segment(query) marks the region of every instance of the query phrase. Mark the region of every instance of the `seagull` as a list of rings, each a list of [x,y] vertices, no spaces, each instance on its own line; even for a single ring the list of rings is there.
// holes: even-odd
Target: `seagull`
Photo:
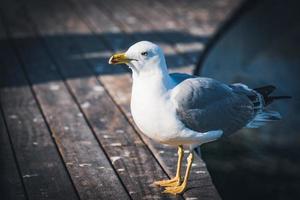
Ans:
[[[240,83],[230,84],[226,84],[211,78],[199,77],[186,74],[176,73],[169,74],[162,49],[157,45],[148,41],[141,41],[133,45],[124,53],[117,53],[110,57],[109,64],[126,64],[132,71],[132,75],[133,81],[131,99],[131,111],[134,121],[143,134],[160,143],[178,147],[178,163],[175,177],[171,179],[158,181],[154,182],[154,184],[165,188],[164,193],[177,194],[181,194],[186,190],[193,160],[194,160],[194,152],[200,156],[200,145],[214,141],[224,136],[227,136],[244,127],[253,128],[257,128],[270,121],[275,121],[281,119],[280,113],[273,111],[269,111],[265,107],[275,100],[280,99],[291,98],[288,96],[269,96],[275,90],[274,86],[270,85],[254,89],[250,89],[247,85]],[[188,145],[190,152],[187,158],[187,167],[183,180],[181,177],[181,168],[184,151],[182,147]]]

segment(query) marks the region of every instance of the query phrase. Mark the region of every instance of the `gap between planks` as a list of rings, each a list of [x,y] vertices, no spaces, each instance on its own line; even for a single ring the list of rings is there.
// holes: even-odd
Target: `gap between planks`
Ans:
[[[112,192],[111,190],[110,193],[113,194],[115,197],[118,193],[122,194],[122,190],[119,186],[119,188],[115,187],[118,185],[114,185],[114,187],[110,187],[109,186],[110,190],[113,188]],[[85,191],[81,191],[81,195],[82,198],[89,197],[87,196],[93,197],[91,196],[97,197],[98,194],[98,198],[102,196],[99,196],[99,194],[95,193],[97,194],[90,193],[91,194],[86,193],[82,193],[83,192]],[[51,129],[52,129],[52,133],[56,134],[53,130],[56,128],[52,126],[50,122]],[[68,166],[69,171],[73,172],[73,169]],[[38,87],[36,86],[34,86],[36,91],[37,90],[38,90]],[[46,116],[49,122],[49,114],[47,115]],[[101,181],[107,181],[110,179],[104,179]],[[117,189],[115,193],[112,193],[114,189]],[[124,199],[125,199],[125,198],[124,194],[123,197],[121,196],[118,197],[122,198],[121,197]],[[93,180],[91,176],[89,181]],[[61,148],[60,147],[60,152],[62,152],[63,153]],[[87,178],[84,176],[82,176],[82,178]],[[95,184],[98,185],[97,187],[102,184]],[[106,174],[109,175],[111,175],[111,173]],[[79,186],[77,184],[77,190]],[[19,49],[22,53],[22,48],[21,50]],[[42,92],[42,90],[40,90],[38,91]],[[69,157],[64,157],[65,159]],[[73,174],[73,179],[75,178]],[[21,58],[24,60],[24,57]],[[27,65],[31,65],[29,64],[27,63]],[[42,98],[38,99],[41,100],[41,99]],[[60,145],[60,143],[57,144]],[[31,75],[30,73],[29,75]],[[57,140],[56,142],[58,142]],[[30,28],[29,29],[30,31]],[[82,169],[81,170],[82,172]]]
[[[6,118],[7,126],[11,138],[12,147],[14,150],[18,167],[22,178],[21,179],[24,185],[24,189],[26,194],[26,198],[49,198],[62,199],[67,194],[69,194],[70,199],[77,199],[73,188],[62,161],[59,156],[57,149],[53,146],[53,142],[45,124],[43,120],[36,121],[34,124],[31,119],[42,118],[35,103],[30,86],[26,87],[14,87],[10,88],[9,85],[14,84],[28,84],[26,78],[23,74],[19,61],[15,54],[14,50],[11,46],[11,41],[7,38],[5,33],[4,41],[2,41],[1,50],[5,50],[3,59],[1,59],[2,67],[1,80],[3,84],[1,90],[1,101],[3,114]],[[42,145],[47,145],[48,148],[45,152]],[[47,179],[49,173],[54,179]],[[33,139],[34,146],[28,142]],[[46,179],[38,183],[37,181],[42,179]],[[59,191],[61,187],[65,189],[63,191]],[[39,166],[38,170],[33,166]],[[34,134],[31,139],[29,135]],[[12,80],[11,75],[15,75]],[[51,162],[51,166],[47,165]],[[4,31],[4,28],[0,30]]]
[[[69,88],[70,89],[69,92],[72,93],[72,90]],[[68,84],[67,82],[66,84]],[[59,65],[59,64],[58,63],[58,65]]]
[[[103,82],[103,79],[102,79],[103,77],[101,77],[101,75],[99,76],[99,78]],[[114,81],[114,83],[113,84],[116,84],[116,82]],[[120,109],[124,111],[124,109]],[[105,84],[107,88],[107,85]],[[82,16],[84,18],[84,16]],[[115,78],[114,80],[116,80]],[[104,82],[105,83],[105,81]],[[107,76],[106,76],[107,77]],[[128,103],[128,102],[127,102]],[[128,110],[127,110],[128,111]],[[127,112],[128,113],[128,112]],[[148,144],[149,145],[149,144]],[[153,150],[153,149],[152,150]]]

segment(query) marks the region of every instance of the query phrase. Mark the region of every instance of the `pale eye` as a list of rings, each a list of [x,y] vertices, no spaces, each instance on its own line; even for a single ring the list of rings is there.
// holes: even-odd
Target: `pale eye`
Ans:
[[[147,56],[148,54],[148,52],[142,52],[141,55],[143,56]]]

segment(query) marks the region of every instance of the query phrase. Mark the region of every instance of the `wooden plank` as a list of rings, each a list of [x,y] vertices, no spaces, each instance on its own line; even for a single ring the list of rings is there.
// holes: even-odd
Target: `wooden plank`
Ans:
[[[190,67],[191,62],[187,60],[184,56],[174,56],[178,54],[176,49],[170,42],[162,37],[163,33],[162,31],[148,24],[144,24],[142,20],[131,14],[126,8],[127,4],[123,1],[112,1],[108,2],[98,1],[93,1],[96,6],[110,18],[112,19],[114,23],[121,27],[124,32],[134,37],[136,43],[137,42],[143,40],[148,40],[156,43],[163,49],[166,56],[166,60],[169,66],[173,68],[186,68]],[[118,4],[121,6],[113,6]],[[131,45],[130,43],[127,48]],[[147,9],[147,13],[149,12]]]
[[[102,42],[96,37],[90,35],[88,41],[80,37],[73,37],[69,38],[67,34],[84,33],[91,32],[66,4],[51,1],[50,4],[44,4],[37,9],[41,12],[45,9],[50,9],[56,13],[64,13],[59,16],[49,15],[55,24],[67,18],[71,21],[76,21],[76,24],[69,28],[67,23],[60,27],[51,27],[51,31],[56,32],[64,32],[65,37],[54,40],[47,37],[48,29],[44,26],[44,22],[33,13],[32,16],[50,51],[56,61],[72,92],[80,105],[85,117],[88,119],[90,125],[93,129],[119,175],[130,194],[132,199],[172,199],[172,197],[159,193],[159,188],[150,185],[157,179],[167,178],[154,158],[134,131],[128,122],[107,94],[104,89],[95,76],[82,78],[68,79],[68,77],[79,77],[83,74],[92,74],[86,63],[80,59],[65,59],[73,57],[74,52],[69,50],[73,48],[86,50],[93,49],[101,50]],[[100,47],[95,48],[95,44]],[[78,52],[77,56],[82,55]]]
[[[26,196],[24,186],[22,182],[22,177],[17,165],[17,161],[14,154],[14,150],[11,144],[11,142],[8,134],[6,125],[3,118],[3,112],[2,105],[0,105],[0,175],[1,179],[0,180],[0,195],[2,198],[10,200],[17,199],[19,200],[26,199]],[[7,43],[5,30],[2,24],[2,20],[0,18],[0,54],[4,56],[3,49],[7,52],[6,43]],[[1,92],[4,87],[5,87],[0,77],[0,99],[2,95]],[[5,67],[3,63],[3,59],[1,59],[0,64],[2,69]],[[0,74],[3,74],[1,69]]]
[[[132,120],[130,113],[129,105],[131,86],[130,79],[130,75],[115,75],[111,76],[107,75],[103,76],[100,75],[99,78],[104,84],[114,99],[120,106],[124,113],[126,113],[130,120]],[[194,166],[193,176],[198,178],[191,180],[191,187],[196,186],[197,190],[194,189],[195,192],[189,192],[191,197],[195,197],[200,189],[201,196],[206,197],[207,195],[207,199],[219,198],[215,189],[211,181],[208,173],[203,162],[199,160]],[[174,173],[176,164],[176,155],[173,155],[175,151],[171,148],[167,149],[161,145],[156,144],[147,138],[143,137],[144,141],[148,144],[160,162],[163,167],[168,171],[170,175]],[[81,16],[87,17],[93,30],[97,31],[98,34],[100,30],[95,27],[105,26],[101,23],[97,23],[97,19],[96,15],[89,10],[85,10],[84,14],[85,13],[89,13]],[[77,1],[77,9],[81,10],[79,8],[90,9]],[[102,9],[101,11],[100,7],[98,12],[108,12]],[[111,13],[119,13],[115,11]],[[168,166],[165,161],[165,160],[167,160]],[[199,183],[200,178],[201,182]]]
[[[220,198],[217,191],[214,187],[211,180],[208,172],[203,161],[198,158],[194,163],[193,170],[191,173],[191,179],[189,183],[193,190],[189,190],[184,194],[190,197],[207,197],[213,199]],[[115,97],[115,101],[118,102],[117,96],[113,94],[116,91],[118,91],[118,95],[119,97],[121,92],[125,92],[126,89],[128,93],[124,93],[121,96],[126,96],[124,95],[130,96],[131,92],[128,88],[131,88],[131,82],[123,80],[120,85],[116,84],[116,80],[113,80],[113,85],[111,81],[110,87],[106,85],[112,96]],[[150,140],[147,142],[152,145],[153,149],[158,149],[158,152],[164,152],[164,157],[170,164],[167,169],[171,168],[172,170],[169,171],[170,174],[174,173],[177,160],[170,148],[169,151],[164,151],[165,147],[158,145]],[[136,15],[136,10],[145,10],[147,7],[142,4],[140,8],[134,9],[130,9],[135,6],[127,7],[128,4],[117,1],[118,5],[124,10],[131,10],[131,17],[136,17],[136,19],[139,19],[139,23],[144,24],[144,26],[153,27],[153,24],[149,24],[151,20],[143,20],[141,15]],[[154,16],[158,16],[156,12],[151,13],[149,10],[147,13],[147,17],[156,21]],[[126,103],[126,107],[125,114],[130,112],[129,106],[129,101],[123,103]],[[133,28],[134,26],[138,26],[138,23],[133,26],[125,21],[123,24],[127,24],[128,28]],[[166,21],[171,20],[168,16],[161,14],[162,19],[166,19]],[[157,28],[161,27],[163,25],[160,23]],[[207,187],[207,183],[209,183],[210,187]],[[149,139],[145,137],[145,140]],[[161,22],[165,20],[160,20]],[[172,160],[169,158],[173,158]],[[114,86],[119,85],[116,87]]]
[[[136,17],[138,24],[143,24],[150,30],[157,30],[158,34],[164,41],[169,43],[174,49],[176,53],[175,59],[177,57],[185,60],[185,63],[181,63],[180,68],[184,67],[187,73],[191,73],[191,69],[193,69],[195,63],[204,45],[200,43],[196,40],[200,37],[195,37],[187,32],[189,27],[183,26],[184,23],[178,23],[175,17],[171,17],[165,10],[169,11],[169,9],[161,9],[157,6],[155,7],[151,7],[158,4],[154,2],[140,1],[130,0],[132,1],[127,2],[115,0],[119,5],[131,13],[131,17]],[[147,9],[147,15],[145,15],[144,10]],[[153,9],[148,9],[150,7]]]
[[[100,81],[104,83],[105,86],[107,86],[106,82],[109,84],[107,85],[112,84],[115,80],[115,88],[120,88],[118,89],[117,89],[113,96],[114,100],[118,99],[117,103],[120,105],[119,103],[122,102],[123,104],[121,105],[122,111],[124,111],[129,118],[131,117],[129,110],[129,104],[128,102],[130,99],[129,93],[124,92],[120,92],[120,90],[130,91],[131,86],[127,84],[131,81],[130,75],[126,74],[117,75],[117,74],[110,75],[108,74],[103,75],[101,72],[99,76]],[[86,21],[88,21],[91,26],[91,27],[97,34],[101,34],[101,29],[96,28],[99,27],[104,27],[104,24],[102,24],[96,20],[98,17],[98,13],[103,13],[107,12],[100,9],[96,10],[97,11],[90,10],[91,7],[96,8],[93,5],[89,6],[79,1],[71,1],[75,4],[74,5],[77,10]],[[91,62],[93,61],[87,60],[94,68],[97,74],[97,63],[95,63]],[[123,109],[123,105],[127,107],[127,109]],[[109,87],[108,87],[108,92],[111,92]],[[112,81],[111,82],[107,82],[108,81]],[[109,66],[106,67],[109,68]],[[126,95],[123,94],[126,93]]]
[[[153,33],[146,33],[150,31],[147,27],[140,24],[133,29],[127,27],[120,23],[118,19],[122,19],[122,18],[126,19],[126,14],[122,10],[114,11],[113,15],[107,15],[107,13],[111,13],[110,10],[105,9],[100,11],[94,4],[95,4],[102,3],[97,1],[93,3],[84,4],[85,9],[89,9],[89,16],[93,15],[93,19],[102,19],[97,21],[87,19],[86,23],[93,27],[95,34],[99,34],[104,39],[105,43],[116,51],[117,50],[119,51],[123,49],[127,49],[130,45],[137,41],[142,40],[146,40],[157,41],[164,50],[168,55],[166,59],[168,63],[172,66],[178,67],[186,64],[186,62],[180,57],[177,58],[173,56],[176,52],[174,50],[170,45],[163,42],[161,38],[157,35]],[[77,1],[79,2],[73,1],[72,2],[77,8],[77,9],[82,10],[79,6],[75,5],[81,4],[83,2]],[[124,28],[126,32],[120,32],[120,27]],[[121,48],[117,48],[117,44],[122,44]],[[131,16],[128,16],[129,20],[131,19]],[[100,23],[103,26],[99,26]],[[114,20],[114,22],[111,21]]]
[[[179,1],[175,3],[169,0],[163,1],[152,1],[147,0],[143,1],[143,5],[151,5],[153,14],[146,19],[151,18],[150,22],[155,26],[160,27],[164,24],[170,24],[170,30],[174,29],[183,33],[179,36],[172,34],[168,37],[172,42],[176,43],[175,45],[179,52],[185,53],[193,62],[197,62],[201,52],[208,41],[216,31],[220,24],[227,19],[227,18],[231,13],[237,7],[241,1],[239,0],[228,0],[220,2],[219,0],[205,1]],[[138,7],[141,2],[139,1],[134,1],[134,5]],[[140,13],[140,17],[144,16],[141,11],[142,9],[135,10]],[[158,16],[164,20],[152,19]],[[160,13],[160,15],[154,14],[156,13]]]
[[[24,63],[27,74],[30,80],[34,84],[33,88],[48,123],[50,127],[54,138],[70,173],[72,179],[81,198],[84,199],[128,199],[128,194],[124,189],[118,177],[113,170],[104,152],[103,152],[93,134],[89,128],[79,109],[60,76],[55,67],[55,63],[52,62],[46,52],[44,47],[36,36],[34,31],[31,26],[32,22],[28,20],[26,15],[21,18],[10,18],[16,25],[22,21],[23,29],[11,27],[9,28],[14,37],[18,34],[31,35],[34,37],[30,40],[30,45],[26,45],[26,39],[14,40],[21,58]],[[14,8],[5,8],[5,13]],[[37,55],[39,59],[35,60],[33,55]],[[20,33],[16,30],[25,31]]]
[[[117,79],[113,77],[107,76],[105,76],[105,77],[101,79],[105,84],[108,88],[109,91],[113,91],[117,95],[111,95],[116,99],[117,103],[121,103],[118,101],[119,97],[122,97],[122,102],[124,103],[123,105],[127,108],[122,110],[129,115],[130,118],[129,102],[130,96],[127,94],[130,94],[130,91],[128,91],[128,88],[130,88],[130,83],[129,85],[125,84],[124,86],[124,82],[128,82],[128,76],[122,77],[127,80],[125,80],[121,81],[119,76]],[[174,158],[172,151],[167,151],[159,145],[157,145],[154,143],[150,144],[151,142],[150,140],[149,142],[150,146],[152,146],[154,151],[152,152],[164,152],[166,158],[168,158],[168,164],[169,162],[173,167],[176,162],[176,158],[172,160],[174,162],[170,162],[170,156],[171,154]],[[200,166],[204,164],[201,161],[200,165],[199,170],[195,169],[195,170],[198,174],[193,177],[199,177],[199,173],[207,173],[207,170],[203,171],[203,168]],[[107,84],[109,80],[109,79],[113,80],[110,83],[113,88],[114,89],[110,88]],[[212,188],[213,194],[217,193],[216,192],[212,186]],[[204,177],[208,177],[208,180],[211,184],[211,180],[209,179],[209,175]],[[127,93],[125,94],[121,92],[127,91]],[[207,190],[203,187],[203,191]],[[157,155],[158,159],[159,158],[161,156]],[[128,100],[126,102],[125,98],[126,99]],[[148,138],[144,139],[147,140],[147,139]],[[197,181],[198,180],[194,181],[197,182]],[[173,169],[174,171],[174,166]],[[206,182],[208,181],[203,181]]]
[[[10,142],[4,121],[1,112],[0,119],[0,164],[1,162],[0,169],[0,177],[1,175],[0,184],[0,194],[1,198],[9,200],[21,200],[26,199],[25,191],[22,183],[22,179],[18,170],[15,158],[14,157],[12,147],[10,144]]]
[[[173,0],[168,0],[164,1],[158,2],[153,3],[153,7],[159,11],[157,12],[163,12],[169,15],[177,21],[178,25],[187,27],[186,31],[187,31],[195,35],[202,35],[210,37],[213,35],[220,25],[239,5],[243,1],[239,0],[222,0],[200,1],[179,1],[180,6],[178,6],[171,1]],[[149,2],[149,0],[145,0]]]
[[[26,193],[29,199],[64,199],[67,194],[70,199],[78,199],[75,191],[55,146],[42,116],[30,89],[30,86],[25,77],[14,51],[12,49],[8,40],[5,35],[1,40],[0,53],[3,57],[0,61],[0,83],[1,87],[0,92],[0,100],[10,136],[11,140],[25,188],[26,188]],[[16,196],[20,198],[25,198],[23,192],[18,191],[14,191]],[[4,148],[9,147],[9,142],[0,146]],[[15,177],[9,181],[18,182],[18,177]],[[5,164],[9,164],[9,158],[7,162],[5,159]],[[9,187],[8,191],[14,189]],[[15,168],[11,166],[13,170]],[[3,30],[1,26],[1,31]]]

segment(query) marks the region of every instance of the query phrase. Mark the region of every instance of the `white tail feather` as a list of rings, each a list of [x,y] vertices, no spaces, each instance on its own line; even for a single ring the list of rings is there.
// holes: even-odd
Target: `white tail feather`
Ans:
[[[256,115],[253,120],[249,122],[246,126],[248,128],[257,128],[264,125],[265,124],[270,121],[274,121],[282,119],[281,118],[281,114],[275,111],[271,111],[263,110],[264,111],[259,111]]]

